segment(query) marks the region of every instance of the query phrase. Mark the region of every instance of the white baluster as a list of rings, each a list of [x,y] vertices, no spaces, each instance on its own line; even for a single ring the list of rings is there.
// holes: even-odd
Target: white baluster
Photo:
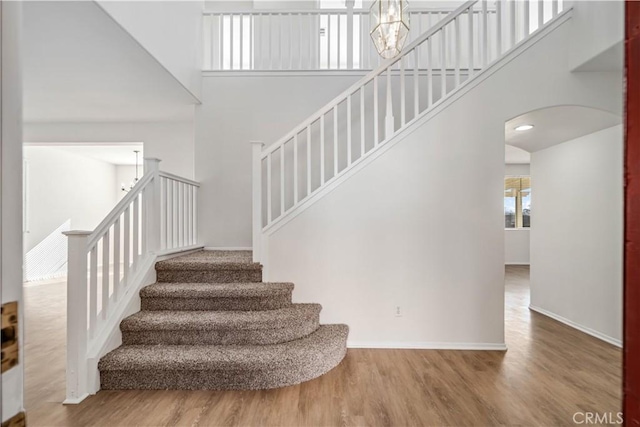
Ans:
[[[432,64],[433,52],[433,45],[432,41],[433,37],[429,37],[426,42],[427,44],[427,81],[428,99],[428,103],[427,108],[430,108],[433,103],[434,99],[433,92],[433,68]]]
[[[125,210],[123,215],[124,219],[124,223],[123,238],[124,236],[123,253],[124,262],[123,269],[123,282],[125,286],[128,281],[130,268],[131,256],[130,249],[131,251],[131,242],[130,227],[131,215],[130,206],[127,206]]]
[[[503,25],[502,16],[502,0],[497,0],[496,3],[496,59],[500,57],[502,53],[502,23]]]
[[[558,0],[552,0],[552,18],[556,17],[558,14]]]
[[[320,186],[324,185],[325,181],[325,124],[324,113],[320,117],[320,124],[319,122],[320,128]]]
[[[374,141],[374,147],[378,145],[379,141],[379,99],[378,101],[379,96],[378,91],[379,93],[378,82],[378,75],[375,75],[373,80],[374,100]]]
[[[524,0],[523,3],[523,38],[526,38],[530,33],[530,0]]]
[[[544,0],[538,0],[538,29],[542,28],[542,27],[544,23]]]
[[[298,133],[296,132],[293,139],[293,152],[294,160],[293,165],[294,175],[293,179],[294,179],[293,183],[294,197],[294,205],[298,203],[299,199],[299,189],[298,191],[299,186],[298,181]]]
[[[83,399],[90,391],[88,387],[88,378],[86,358],[87,357],[88,341],[87,330],[93,325],[87,325],[87,300],[88,296],[87,277],[87,246],[88,238],[91,233],[87,231],[70,231],[62,233],[68,237],[67,316],[67,333],[66,343],[67,347],[66,362],[66,385],[67,389],[66,402],[75,403]]]
[[[338,161],[338,104],[333,109],[333,121],[334,127],[333,125],[334,134],[333,143],[334,147],[333,151],[334,157],[334,177],[338,176],[338,170],[339,166]]]
[[[239,31],[240,29],[239,40],[240,44],[239,49],[239,68],[241,71],[244,67],[243,66],[244,55],[243,57],[244,32],[243,25],[244,17],[241,13],[239,16]]]
[[[280,215],[284,215],[285,211],[285,152],[285,144],[282,144],[279,150],[280,152]]]
[[[468,80],[472,77],[475,71],[474,68],[474,11],[472,5],[468,10],[468,63]]]
[[[455,74],[454,87],[457,88],[460,83],[460,72],[461,50],[461,43],[460,18],[458,17],[454,19],[455,41],[454,47],[455,49]]]
[[[405,81],[405,77],[404,62],[405,56],[402,56],[399,61],[400,67],[400,100],[401,118],[401,122],[400,127],[404,126],[406,122],[406,97],[405,90],[406,92]]]
[[[113,258],[114,269],[113,282],[113,296],[114,302],[118,300],[118,292],[121,285],[120,278],[120,233],[121,235],[120,226],[120,219],[118,218],[114,224],[114,240],[113,251],[114,249]]]
[[[509,8],[509,16],[508,20],[509,30],[509,43],[507,47],[507,50],[515,46],[516,42],[516,2],[510,2],[505,5]]]
[[[230,31],[229,35],[230,41],[230,69],[233,70],[234,68],[234,15],[230,13],[229,19],[230,17]]]
[[[447,90],[447,85],[446,78],[447,80],[446,51],[446,26],[440,30],[440,55],[441,73],[440,77],[441,83],[441,92],[439,100],[442,100],[446,96]]]
[[[144,158],[144,174],[152,174],[152,179],[143,191],[144,210],[145,214],[142,226],[144,231],[146,252],[155,253],[159,251],[160,247],[161,226],[160,213],[161,208],[160,201],[161,194],[159,170],[159,166],[160,160],[156,158]]]
[[[419,53],[421,45],[415,47],[413,52],[414,56],[414,65],[413,74],[414,82],[413,86],[414,90],[414,119],[417,118],[420,113],[419,108],[419,68],[420,58]]]
[[[98,252],[97,243],[91,248],[89,260],[89,293],[90,297],[89,302],[89,334],[90,338],[94,337],[97,327],[98,319],[97,310],[98,288],[98,278],[97,280],[98,272]]]
[[[307,175],[307,198],[311,193],[311,161],[311,130],[309,125],[306,129],[307,152],[307,171],[306,169]]]
[[[139,237],[140,239],[139,231],[140,233],[139,227],[140,223],[139,206],[140,197],[136,196],[133,203],[133,216],[132,220],[133,224],[133,239],[132,262],[132,267],[135,272],[139,255]]]
[[[110,254],[109,250],[110,240],[110,230],[108,229],[102,238],[102,252],[103,256],[102,265],[102,308],[101,313],[103,321],[106,321],[109,302],[110,260]]]
[[[360,89],[360,146],[360,157],[364,156],[366,150],[365,133],[365,106],[364,102],[365,98],[364,93],[365,89],[365,85],[364,83]]]
[[[352,108],[351,93],[347,97],[347,166],[350,166],[352,162]]]
[[[484,69],[488,63],[489,56],[488,53],[489,46],[488,41],[488,21],[487,0],[482,0],[481,5],[482,3],[482,42],[481,40],[482,46],[482,65]]]
[[[355,0],[346,0],[347,13],[346,17],[347,21],[347,69],[353,69],[353,9]]]
[[[386,70],[386,105],[385,128],[385,141],[391,138],[394,132],[394,123],[393,108],[392,95],[391,74],[391,70],[392,64]]]
[[[272,220],[272,169],[271,152],[267,156],[267,214],[267,224],[271,224]]]

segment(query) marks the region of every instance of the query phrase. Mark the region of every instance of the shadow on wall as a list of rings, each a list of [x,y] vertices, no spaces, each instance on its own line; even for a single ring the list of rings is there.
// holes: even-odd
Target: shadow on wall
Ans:
[[[62,233],[70,230],[71,219],[68,219],[58,227],[26,254],[25,259],[25,271],[24,280],[28,282],[32,281],[49,279],[59,277],[66,274],[67,258],[67,239]]]

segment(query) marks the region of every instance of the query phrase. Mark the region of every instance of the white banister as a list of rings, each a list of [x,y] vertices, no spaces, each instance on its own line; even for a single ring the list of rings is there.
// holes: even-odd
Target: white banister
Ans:
[[[264,248],[257,246],[262,233],[299,211],[316,195],[327,194],[323,191],[379,149],[398,133],[441,105],[482,74],[489,67],[533,34],[531,27],[520,23],[529,18],[529,1],[523,3],[525,7],[499,0],[491,5],[485,0],[471,0],[442,18],[422,34],[415,36],[397,57],[380,61],[380,65],[353,84],[278,140],[262,149],[262,143],[254,146],[253,156],[254,196],[254,251],[259,254]],[[330,179],[325,179],[325,117],[333,122],[333,173]],[[281,208],[273,212],[271,204],[279,202],[272,189],[272,180],[277,180],[280,174],[280,197],[284,198],[286,186],[283,178],[293,175],[293,201],[284,208],[284,200],[280,199]],[[293,162],[285,161],[284,151],[279,152],[280,168],[271,168],[277,150],[285,150],[293,140]],[[298,159],[298,137],[304,134],[306,159]],[[306,174],[306,193],[298,194],[298,178]],[[331,24],[333,16],[328,16],[327,27],[331,27],[347,16],[331,12],[337,19]],[[319,165],[319,186],[312,185],[312,165],[314,170]],[[262,176],[266,178],[266,201],[262,197]],[[420,81],[426,74],[425,94],[419,90]],[[393,108],[398,108],[399,120],[396,128]],[[372,98],[364,95],[367,87],[373,88]],[[336,56],[331,54],[327,59],[333,67]],[[413,115],[407,104],[413,95]],[[354,102],[359,102],[360,112],[354,113]],[[420,106],[421,96],[426,96],[425,107]],[[368,151],[366,138],[374,139]],[[385,93],[379,94],[381,78]],[[559,12],[551,12],[556,14],[545,25],[555,20]],[[354,130],[360,132],[359,141],[353,134]],[[326,37],[342,36],[336,31]],[[407,84],[406,79],[413,77],[413,84]],[[353,154],[354,145],[360,154]],[[261,220],[266,209],[266,221]],[[556,8],[562,3],[555,1]],[[431,18],[440,14],[429,14]]]
[[[117,327],[127,306],[143,282],[145,276],[152,268],[155,257],[197,248],[197,182],[159,171],[159,159],[145,158],[145,174],[93,231],[71,231],[63,233],[68,237],[67,336],[67,397],[64,403],[78,403],[88,395],[96,392],[99,387],[97,381],[97,361],[108,349],[110,333]],[[167,192],[177,184],[182,190]],[[172,234],[180,229],[180,239]]]
[[[212,71],[243,70],[258,70],[262,71],[283,70],[338,70],[373,69],[381,62],[370,42],[369,31],[370,23],[369,8],[354,9],[355,0],[345,0],[345,9],[290,9],[207,11],[203,12],[204,44],[204,69]],[[409,12],[412,28],[406,42],[414,41],[422,32],[422,21],[433,22],[453,9],[428,9],[411,7]],[[238,25],[240,29],[238,38],[237,29]],[[244,41],[248,36],[249,42]],[[466,33],[466,28],[461,31]]]
[[[253,262],[261,262],[261,248],[262,226],[262,149],[265,144],[261,141],[251,141],[252,147],[252,196],[253,200],[252,211],[252,232]],[[297,146],[297,137],[294,142]],[[297,156],[294,161],[297,165]]]

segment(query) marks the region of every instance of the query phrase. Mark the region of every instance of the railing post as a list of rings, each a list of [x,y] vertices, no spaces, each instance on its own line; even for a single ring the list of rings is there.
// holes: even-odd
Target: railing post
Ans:
[[[264,144],[262,141],[251,141],[252,147],[252,236],[253,258],[254,262],[261,262],[262,231],[262,167],[261,163],[262,151]]]
[[[88,387],[89,377],[87,370],[88,326],[88,285],[87,242],[91,231],[69,231],[63,233],[68,239],[67,290],[67,312],[66,397],[65,404],[71,404],[78,403],[86,397],[90,392]]]
[[[144,190],[143,195],[143,218],[142,227],[146,230],[143,234],[146,239],[146,250],[150,253],[157,253],[160,249],[161,232],[160,209],[160,186],[159,167],[160,159],[154,158],[144,158],[144,174],[152,174],[153,178],[149,185]]]
[[[346,0],[347,14],[347,69],[352,70],[353,68],[353,42],[354,38],[353,29],[354,28],[353,21],[354,16],[353,12],[355,0]]]

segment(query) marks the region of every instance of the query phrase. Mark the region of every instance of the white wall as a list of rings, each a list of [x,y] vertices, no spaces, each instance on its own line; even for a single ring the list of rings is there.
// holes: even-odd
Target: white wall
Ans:
[[[63,223],[71,218],[71,229],[86,230],[93,230],[99,223],[113,208],[117,202],[120,191],[116,184],[116,165],[72,153],[56,147],[25,146],[24,155],[28,165],[27,224],[27,234],[25,234],[25,250],[29,251]]]
[[[223,247],[251,247],[251,140],[261,140],[268,144],[275,141],[361,77],[357,75],[348,76],[310,75],[306,76],[276,76],[260,77],[238,76],[220,77],[208,76],[203,79],[203,105],[198,107],[196,137],[196,180],[201,182],[199,205],[200,218],[210,219],[199,223],[200,241],[208,246]]]
[[[177,79],[190,91],[197,97],[200,93],[202,64],[201,60],[202,48],[202,12],[205,4],[201,1],[98,1],[99,5],[108,13],[127,31]]]
[[[612,342],[620,344],[622,335],[623,176],[623,141],[622,126],[618,125],[532,154],[531,169],[535,192],[532,197],[535,207],[535,221],[531,230],[531,306]]]
[[[161,170],[169,172],[192,179],[194,175],[194,126],[192,122],[149,122],[127,123],[118,122],[40,123],[25,123],[24,132],[24,142],[77,142],[82,143],[101,142],[144,142],[144,156],[149,157],[156,157],[162,160],[160,164]]]
[[[504,233],[505,235],[505,265],[528,265],[530,262],[530,230],[527,228],[522,228],[518,229],[505,229]]]
[[[368,346],[461,348],[500,348],[504,343],[504,227],[503,219],[504,151],[504,122],[519,114],[546,106],[569,104],[586,105],[618,112],[621,104],[622,88],[621,75],[612,73],[570,73],[566,62],[571,25],[564,24],[510,61],[422,126],[412,128],[401,141],[329,192],[281,228],[274,228],[264,236],[268,280],[287,280],[296,283],[294,298],[298,301],[316,301],[323,304],[322,322],[343,322],[350,325],[350,344]],[[401,306],[402,317],[395,317],[396,306]]]
[[[510,265],[528,265],[530,262],[530,230],[527,228],[519,229],[505,229],[505,264]],[[505,164],[505,176],[530,176],[530,164]]]
[[[0,269],[1,299],[2,303],[14,301],[18,301],[19,319],[19,341],[20,361],[19,365],[1,374],[1,417],[3,422],[23,410],[24,380],[24,308],[22,294],[22,131],[22,73],[21,32],[22,4],[18,2],[0,2],[0,71],[0,97],[1,101],[0,116],[0,195]]]
[[[623,42],[624,28],[624,1],[615,0],[611,1],[571,1],[574,11],[574,16],[573,20],[574,30],[571,36],[571,49],[569,53],[569,61],[571,69],[577,68],[616,45]]]

